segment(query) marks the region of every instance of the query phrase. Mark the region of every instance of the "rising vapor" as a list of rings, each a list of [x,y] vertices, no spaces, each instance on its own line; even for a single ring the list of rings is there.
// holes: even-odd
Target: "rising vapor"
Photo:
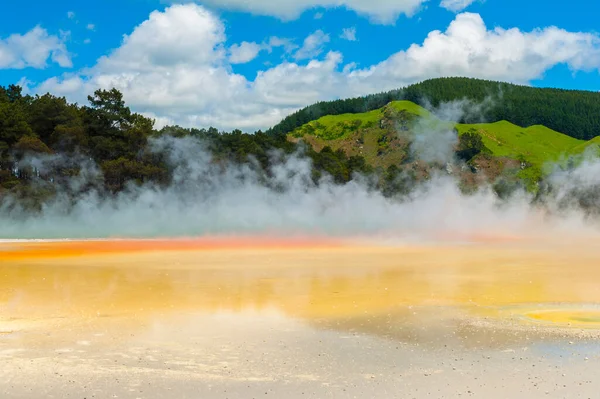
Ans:
[[[273,152],[276,161],[269,176],[265,176],[250,164],[224,167],[214,162],[202,142],[193,138],[162,137],[153,141],[153,149],[166,152],[175,177],[168,187],[130,185],[123,192],[113,196],[102,195],[97,189],[75,193],[84,186],[93,186],[100,177],[98,169],[89,162],[65,189],[50,202],[45,204],[39,214],[31,214],[14,203],[5,202],[0,210],[3,227],[0,233],[1,238],[91,238],[114,237],[161,237],[250,234],[281,234],[353,236],[375,235],[405,237],[450,237],[484,233],[541,232],[548,224],[566,226],[577,220],[577,226],[583,223],[583,214],[574,200],[566,201],[579,191],[598,187],[593,173],[600,168],[600,163],[586,163],[568,175],[559,174],[552,180],[559,188],[543,209],[532,205],[532,198],[524,192],[516,194],[508,201],[500,201],[490,188],[483,188],[473,194],[463,194],[452,177],[440,174],[414,188],[410,195],[400,199],[387,198],[358,177],[346,185],[334,184],[327,176],[315,184],[311,178],[311,161],[299,154],[287,156]],[[568,213],[547,212],[568,207]]]
[[[35,214],[14,198],[5,199],[0,206],[0,238],[11,239],[51,238],[170,237],[217,235],[322,235],[352,237],[393,237],[407,239],[457,239],[485,235],[511,235],[544,234],[557,229],[573,232],[597,223],[590,216],[590,209],[600,209],[597,193],[600,186],[597,179],[600,162],[590,159],[574,170],[566,171],[559,169],[547,180],[543,198],[536,198],[524,191],[517,191],[508,199],[500,199],[489,186],[480,187],[476,192],[467,194],[460,190],[455,178],[440,171],[424,182],[414,184],[403,197],[387,198],[364,177],[356,176],[347,184],[336,184],[327,176],[314,183],[310,158],[298,151],[290,156],[273,150],[269,173],[265,174],[257,164],[223,164],[214,160],[204,140],[192,137],[181,138],[163,136],[151,140],[151,151],[163,157],[173,172],[173,178],[169,186],[129,184],[120,194],[108,195],[102,190],[102,171],[89,159],[82,156],[67,159],[51,155],[25,160],[40,173],[56,167],[78,165],[79,173],[61,184],[58,193]],[[418,123],[412,148],[416,156],[431,162],[457,162],[453,151],[458,139],[455,132],[445,123],[434,125]],[[481,112],[486,105],[458,101],[430,110],[444,121],[458,121],[467,114]]]

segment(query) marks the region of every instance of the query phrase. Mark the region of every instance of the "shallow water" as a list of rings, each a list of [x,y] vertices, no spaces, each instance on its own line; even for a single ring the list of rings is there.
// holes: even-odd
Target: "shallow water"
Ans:
[[[600,253],[586,242],[511,241],[424,245],[375,245],[366,241],[209,239],[168,241],[0,242],[0,356],[6,360],[0,368],[7,397],[27,397],[21,386],[37,379],[30,392],[46,395],[83,392],[86,386],[94,387],[97,397],[108,397],[100,386],[114,375],[128,374],[127,390],[145,381],[154,372],[180,370],[160,386],[170,385],[180,377],[197,388],[178,391],[177,397],[228,397],[207,389],[215,380],[235,398],[267,386],[276,391],[289,382],[294,388],[284,396],[300,396],[303,390],[316,396],[375,395],[394,389],[430,390],[444,382],[448,393],[460,388],[456,376],[423,382],[423,387],[405,379],[413,373],[432,376],[450,366],[450,358],[456,356],[454,371],[460,366],[466,379],[479,371],[473,357],[498,355],[507,365],[517,352],[538,350],[534,362],[556,353],[586,362],[595,360],[597,331],[600,326]],[[61,380],[46,374],[48,369],[60,369],[77,382],[78,390],[70,391]],[[490,363],[489,376],[497,374],[497,390],[510,368]],[[156,389],[137,396],[131,391],[120,392],[121,397],[161,397]],[[576,350],[574,343],[586,343],[585,355]],[[380,386],[366,377],[377,370]],[[592,382],[577,389],[592,389]]]
[[[528,245],[519,243],[406,246],[375,246],[356,243],[293,241],[288,242],[224,240],[156,241],[108,241],[0,244],[0,276],[0,303],[3,319],[52,318],[75,322],[82,318],[126,318],[130,315],[147,317],[171,311],[211,312],[274,309],[289,317],[304,321],[350,319],[407,311],[410,306],[426,309],[422,314],[454,312],[468,318],[489,317],[501,321],[515,317],[524,322],[589,325],[597,325],[600,300],[600,252],[589,247]],[[431,320],[419,320],[417,315],[415,322],[436,322],[438,315]]]

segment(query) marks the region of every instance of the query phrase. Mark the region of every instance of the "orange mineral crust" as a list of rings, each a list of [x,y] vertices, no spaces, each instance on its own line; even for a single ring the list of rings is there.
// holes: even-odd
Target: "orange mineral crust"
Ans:
[[[293,238],[249,237],[205,237],[203,238],[173,239],[145,239],[61,241],[16,241],[0,243],[0,260],[27,260],[65,258],[89,256],[127,254],[157,252],[174,252],[197,251],[266,249],[274,250],[319,248],[324,249],[340,248],[348,244],[331,238]]]

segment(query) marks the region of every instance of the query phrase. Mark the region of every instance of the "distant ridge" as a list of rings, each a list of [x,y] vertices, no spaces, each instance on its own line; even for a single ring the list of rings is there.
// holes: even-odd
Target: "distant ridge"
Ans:
[[[500,82],[469,78],[448,77],[427,80],[401,89],[355,98],[315,103],[287,117],[268,131],[270,134],[284,135],[307,123],[328,115],[338,115],[348,113],[362,113],[376,110],[393,101],[408,100],[420,105],[430,104],[435,107],[444,102],[466,99],[479,103],[487,99],[489,104],[482,113],[464,118],[460,123],[473,123],[496,122],[504,120],[523,127],[542,125],[577,139],[588,140],[600,135],[600,93],[588,91],[547,88],[537,88]]]

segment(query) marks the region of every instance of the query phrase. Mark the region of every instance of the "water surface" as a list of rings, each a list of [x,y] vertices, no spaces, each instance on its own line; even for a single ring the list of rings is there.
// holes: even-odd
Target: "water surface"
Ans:
[[[600,324],[600,255],[587,243],[510,240],[457,243],[376,245],[373,241],[313,240],[205,239],[187,240],[52,242],[0,242],[0,354],[7,397],[27,397],[23,385],[43,395],[80,394],[89,385],[99,397],[105,397],[102,384],[118,390],[113,379],[120,374],[125,383],[120,397],[159,397],[165,386],[179,386],[178,397],[243,397],[250,392],[288,388],[286,397],[314,396],[377,395],[393,391],[392,398],[446,387],[447,392],[462,392],[456,372],[472,383],[482,368],[488,370],[486,386],[488,398],[501,388],[512,389],[506,376],[511,373],[510,362],[527,362],[513,393],[542,394],[541,383],[526,391],[530,363],[549,362],[543,370],[554,393],[556,373],[566,368],[586,370],[584,362],[596,361],[596,341]],[[155,372],[167,379],[152,390],[128,391],[144,385]],[[56,369],[72,378],[74,389],[48,370]],[[474,361],[494,357],[486,367]],[[437,377],[419,385],[418,377]],[[231,395],[211,391],[214,384]],[[591,382],[576,389],[598,388]]]

